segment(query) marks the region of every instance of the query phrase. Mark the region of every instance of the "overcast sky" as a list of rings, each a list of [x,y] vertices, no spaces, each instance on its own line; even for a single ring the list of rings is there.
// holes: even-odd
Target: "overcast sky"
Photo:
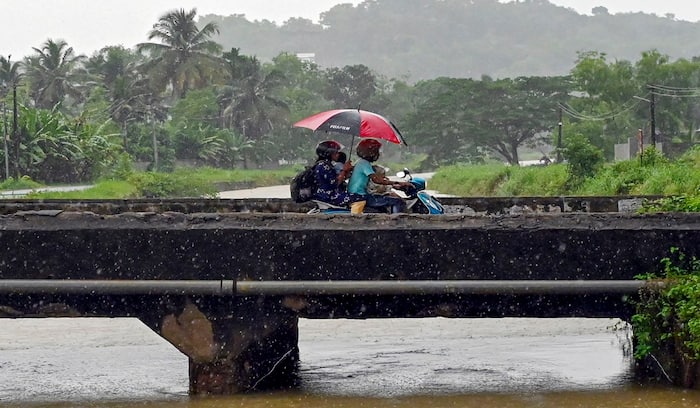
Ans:
[[[90,55],[99,48],[108,45],[121,45],[132,47],[137,43],[146,41],[148,32],[161,15],[171,10],[179,8],[197,8],[198,15],[211,14],[225,15],[244,14],[250,20],[266,19],[281,23],[292,17],[302,17],[317,21],[320,13],[339,3],[360,4],[359,0],[118,0],[0,0],[0,55],[13,55],[12,61],[33,53],[31,47],[38,47],[48,39],[63,39],[79,53]],[[582,14],[589,14],[592,7],[605,6],[611,13],[628,12],[639,12],[652,13],[663,16],[669,13],[675,14],[676,18],[694,22],[700,20],[700,2],[696,0],[549,0],[555,4],[572,8]]]

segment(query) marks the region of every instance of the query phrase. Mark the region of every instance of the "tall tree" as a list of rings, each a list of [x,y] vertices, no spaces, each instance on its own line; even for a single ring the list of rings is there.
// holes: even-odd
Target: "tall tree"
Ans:
[[[274,69],[283,73],[285,80],[282,85],[280,95],[290,108],[290,110],[295,116],[290,120],[295,121],[329,107],[328,101],[324,99],[322,95],[326,82],[324,74],[315,63],[307,61],[300,60],[296,55],[288,53],[281,53],[272,59]]]
[[[334,102],[338,108],[356,108],[362,104],[366,104],[375,94],[377,89],[377,79],[373,72],[365,65],[360,64],[358,65],[349,65],[345,66],[341,69],[337,68],[332,68],[328,69],[326,74],[328,83],[323,96]]]
[[[169,88],[173,97],[178,98],[186,94],[188,90],[199,88],[212,82],[213,78],[222,74],[222,61],[217,57],[221,50],[221,46],[210,38],[219,32],[217,24],[213,22],[208,23],[200,29],[195,22],[196,8],[189,11],[179,9],[167,13],[160,18],[148,35],[149,40],[157,39],[161,43],[151,42],[137,44],[137,50],[142,53],[147,53],[152,59],[142,67],[152,79],[157,88],[164,89]]]
[[[412,145],[425,147],[429,154],[427,160],[430,166],[435,166],[463,162],[472,162],[481,158],[475,156],[476,151],[469,141],[471,123],[467,115],[473,103],[470,99],[479,97],[478,81],[467,79],[440,78],[435,80],[421,82],[416,85],[416,93],[417,97],[415,110],[406,117],[404,129],[410,129]]]
[[[33,48],[35,54],[26,58],[26,73],[30,83],[30,95],[36,107],[46,109],[51,109],[56,105],[64,101],[66,97],[71,97],[76,101],[80,101],[82,97],[80,86],[83,81],[81,77],[85,73],[80,64],[85,59],[85,55],[76,55],[73,49],[63,40],[55,40],[49,39],[39,48]]]
[[[582,97],[572,100],[573,109],[568,112],[575,120],[572,127],[587,137],[589,141],[604,151],[607,159],[612,159],[614,155],[614,144],[627,142],[631,138],[636,138],[639,129],[643,129],[646,144],[651,141],[651,120],[655,121],[655,138],[657,142],[669,143],[675,139],[690,141],[699,121],[697,95],[697,89],[700,84],[700,65],[697,61],[679,60],[671,63],[669,57],[653,50],[642,53],[642,58],[633,64],[627,61],[608,62],[605,54],[590,52],[580,54],[576,65],[571,72],[578,91],[582,91]],[[652,98],[654,98],[655,113],[652,118]],[[601,124],[595,127],[590,124],[597,121]]]
[[[120,47],[105,47],[88,60],[87,67],[89,71],[102,80],[104,86],[107,90],[109,102],[109,113],[111,117],[121,128],[123,148],[128,152],[129,148],[127,127],[131,123],[148,121],[154,108],[153,104],[160,104],[158,93],[150,88],[148,79],[137,69],[140,62],[138,56],[131,51]],[[157,111],[163,111],[162,107],[158,107]]]
[[[480,146],[484,147],[502,156],[509,164],[519,165],[519,149],[523,147],[535,148],[549,139],[548,133],[553,129],[557,119],[557,102],[563,100],[567,92],[567,81],[560,77],[521,77],[513,79],[504,79],[487,83],[478,105],[472,106],[473,118],[478,125],[473,140]]]
[[[278,157],[293,159],[297,157],[306,158],[318,141],[314,138],[308,137],[308,133],[301,129],[292,127],[291,123],[318,112],[332,108],[332,104],[322,96],[326,82],[326,78],[323,71],[313,62],[300,60],[295,54],[281,53],[273,59],[273,69],[281,71],[286,78],[278,93],[280,99],[286,103],[289,108],[290,114],[288,118],[289,123],[275,130],[275,142],[274,147]]]
[[[496,81],[488,79],[477,81],[469,79],[440,79],[420,84],[418,93],[425,91],[415,111],[408,120],[408,126],[417,142],[431,147],[429,160],[435,165],[478,160],[483,151],[494,153],[511,164],[518,165],[519,159],[518,149],[526,146],[530,147],[546,137],[548,131],[553,128],[557,121],[556,110],[557,102],[566,96],[567,82],[561,77],[547,78],[534,77],[530,78],[504,79]]]
[[[222,115],[227,128],[234,128],[246,139],[259,144],[274,127],[274,124],[283,113],[285,117],[288,112],[288,107],[284,101],[277,96],[278,91],[285,79],[282,73],[277,69],[264,70],[256,57],[246,57],[248,62],[241,68],[241,78],[231,80],[230,85],[222,89],[219,98],[219,102],[222,107]]]
[[[19,85],[19,82],[22,75],[21,70],[21,65],[19,61],[11,62],[11,56],[8,57],[0,56],[0,99],[7,96],[13,87]]]
[[[640,104],[639,108],[635,113],[638,118],[644,118],[646,123],[651,121],[650,99],[653,92],[655,100],[655,138],[657,142],[668,143],[674,138],[690,143],[700,120],[700,102],[697,91],[700,86],[700,61],[681,59],[671,62],[669,57],[654,50],[642,53],[641,59],[636,62],[635,66],[637,79],[640,83],[645,84],[646,89],[642,96],[650,102]],[[650,128],[645,126],[645,134],[650,134]]]

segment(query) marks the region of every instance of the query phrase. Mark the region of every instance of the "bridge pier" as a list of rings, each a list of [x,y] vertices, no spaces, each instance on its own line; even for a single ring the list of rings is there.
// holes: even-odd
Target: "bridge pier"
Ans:
[[[156,327],[150,327],[189,357],[189,390],[191,395],[230,394],[258,389],[291,387],[296,384],[296,371],[299,359],[298,342],[298,318],[295,312],[280,305],[278,301],[261,298],[236,301],[229,299],[223,302],[209,302],[204,299],[187,298],[180,311],[163,316]],[[143,320],[152,322],[151,317]]]
[[[137,318],[189,358],[189,394],[194,395],[224,395],[256,390],[289,388],[297,385],[297,372],[299,359],[298,338],[298,314],[299,302],[290,296],[260,297],[158,295],[84,294],[93,290],[73,286],[72,295],[28,287],[18,288],[12,291],[6,286],[0,285],[0,318],[24,318],[121,316]]]

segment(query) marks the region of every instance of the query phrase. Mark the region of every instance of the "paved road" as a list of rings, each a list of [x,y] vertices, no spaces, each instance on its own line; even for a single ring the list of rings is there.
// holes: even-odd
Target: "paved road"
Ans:
[[[32,192],[55,191],[69,191],[84,190],[93,187],[92,185],[79,185],[75,186],[48,187],[30,189],[26,189],[8,190],[0,191],[0,198],[21,198]]]
[[[280,185],[276,186],[272,186],[249,189],[233,190],[219,192],[219,198],[232,199],[262,198],[291,198],[289,185]]]

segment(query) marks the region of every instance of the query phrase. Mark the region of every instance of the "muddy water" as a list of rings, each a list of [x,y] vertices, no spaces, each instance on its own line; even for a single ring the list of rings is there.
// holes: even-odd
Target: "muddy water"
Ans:
[[[700,407],[700,393],[666,386],[638,386],[631,380],[632,368],[630,329],[619,321],[603,319],[454,319],[300,320],[301,387],[291,392],[260,393],[225,397],[192,398],[187,396],[187,359],[135,319],[83,319],[0,320],[0,407],[171,407],[194,408],[254,407],[500,407],[653,407],[657,408]]]

